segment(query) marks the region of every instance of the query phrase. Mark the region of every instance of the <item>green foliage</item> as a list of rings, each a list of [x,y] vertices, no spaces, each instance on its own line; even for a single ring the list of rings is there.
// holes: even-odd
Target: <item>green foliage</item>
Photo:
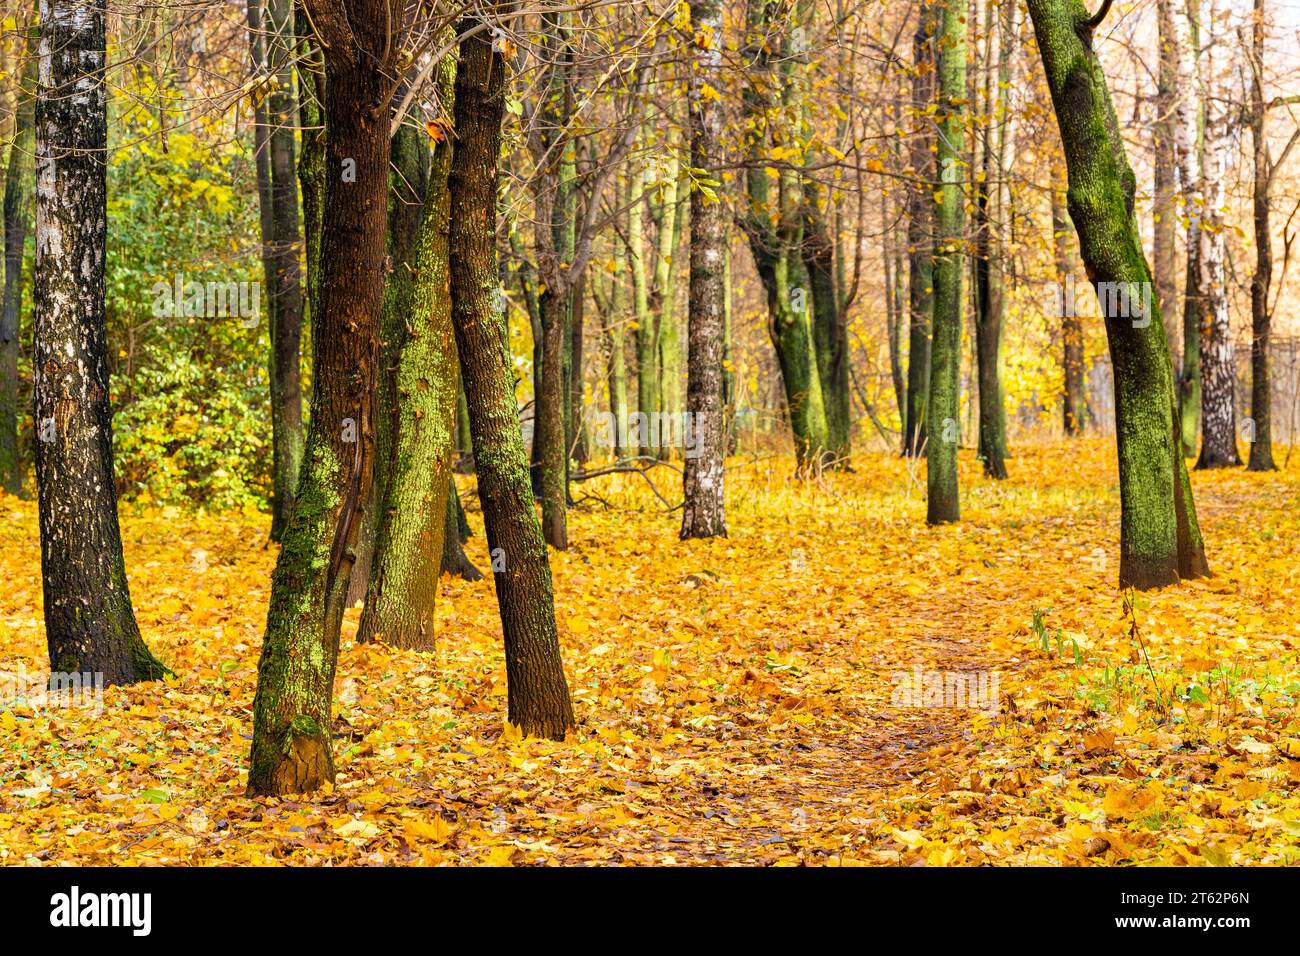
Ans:
[[[270,491],[270,420],[268,404],[266,291],[260,288],[260,319],[254,328],[238,317],[162,317],[154,315],[155,283],[173,283],[178,275],[196,282],[262,283],[255,173],[251,150],[230,136],[230,126],[199,121],[182,129],[160,130],[156,114],[137,105],[157,98],[157,91],[143,90],[117,96],[108,179],[108,243],[106,265],[106,303],[119,492],[128,497],[143,495],[167,503],[193,502],[212,509],[264,505]]]

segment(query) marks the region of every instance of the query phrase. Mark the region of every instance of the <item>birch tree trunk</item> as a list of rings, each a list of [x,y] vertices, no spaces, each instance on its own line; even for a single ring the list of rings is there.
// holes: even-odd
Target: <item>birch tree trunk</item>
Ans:
[[[105,282],[107,122],[105,12],[104,0],[43,0],[40,9],[40,69],[35,117],[36,141],[34,396],[38,498],[45,627],[52,673],[101,674],[104,685],[162,678],[167,671],[144,644],[133,612],[124,562],[115,491],[105,316]]]
[[[1234,129],[1231,85],[1237,81],[1228,44],[1235,39],[1231,15],[1223,0],[1212,0],[1204,34],[1202,79],[1205,86],[1204,169],[1204,212],[1199,239],[1203,311],[1201,317],[1201,449],[1196,468],[1200,469],[1241,465],[1236,442],[1236,380],[1235,353],[1228,308],[1226,186]]]
[[[727,215],[717,195],[709,195],[697,186],[690,193],[690,261],[687,410],[690,419],[686,432],[694,438],[693,446],[684,449],[682,539],[726,536],[724,488],[723,341],[724,337],[723,278]],[[723,40],[721,0],[691,0],[691,20],[694,54],[690,69],[690,161],[697,174],[719,179],[722,114],[719,95]]]

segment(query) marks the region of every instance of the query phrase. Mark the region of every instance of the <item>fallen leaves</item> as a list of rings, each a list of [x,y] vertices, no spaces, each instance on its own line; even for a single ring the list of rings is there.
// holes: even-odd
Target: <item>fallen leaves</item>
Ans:
[[[526,739],[506,721],[505,671],[493,585],[443,580],[436,654],[352,643],[358,611],[349,611],[338,667],[333,724],[337,785],[305,798],[251,801],[243,795],[253,692],[272,563],[262,516],[122,507],[128,567],[141,630],[178,677],[162,683],[104,690],[97,712],[24,691],[0,698],[0,862],[501,865],[596,863],[830,865],[1126,864],[1300,863],[1299,567],[1277,553],[1300,529],[1300,482],[1292,474],[1194,473],[1214,578],[1142,596],[1136,610],[1151,664],[1135,652],[1113,577],[1118,515],[1112,445],[1090,442],[1019,449],[1011,481],[985,482],[974,459],[962,456],[963,523],[931,530],[904,464],[894,456],[859,456],[854,474],[795,484],[787,461],[741,463],[728,474],[730,538],[680,543],[676,518],[625,475],[600,479],[600,504],[572,511],[572,550],[552,557],[561,635],[579,726],[567,743]],[[45,672],[34,504],[5,497],[0,515],[0,676]],[[920,666],[926,675],[998,674],[996,707],[953,706],[952,696],[896,707],[895,680]],[[461,492],[477,529],[470,557],[487,562],[471,482]],[[1035,609],[1046,609],[1047,649],[1028,627]]]

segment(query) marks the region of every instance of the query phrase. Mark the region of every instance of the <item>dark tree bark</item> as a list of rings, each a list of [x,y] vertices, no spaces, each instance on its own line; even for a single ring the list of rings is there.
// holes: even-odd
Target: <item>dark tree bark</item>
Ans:
[[[303,452],[302,400],[300,348],[303,308],[301,276],[297,170],[295,162],[294,126],[296,119],[293,70],[295,40],[292,0],[266,0],[266,66],[270,79],[270,93],[266,101],[270,174],[271,224],[270,247],[274,284],[266,291],[275,304],[269,309],[271,346],[269,370],[273,449],[273,490],[271,540],[280,540],[290,514]]]
[[[19,495],[23,492],[23,465],[18,430],[20,385],[18,365],[21,348],[20,340],[24,249],[31,222],[35,175],[35,114],[39,28],[33,25],[30,29],[17,99],[14,136],[10,149],[5,186],[3,213],[4,239],[4,276],[3,311],[0,317],[0,482],[8,494]]]
[[[299,123],[302,147],[298,159],[298,178],[301,191],[306,269],[306,306],[303,317],[314,323],[319,301],[320,244],[325,190],[325,78],[322,55],[315,41],[301,0],[295,2],[295,20],[300,41],[297,67]]]
[[[503,629],[507,671],[509,720],[527,734],[562,739],[575,725],[558,642],[549,559],[535,512],[513,388],[505,316],[493,307],[499,285],[495,251],[498,158],[504,109],[505,62],[482,33],[462,39],[455,88],[456,145],[450,178],[451,214],[450,256],[453,323],[469,411],[478,482]],[[461,23],[462,35],[475,26],[476,20]]]
[[[1209,574],[1177,428],[1171,358],[1155,299],[1137,316],[1109,307],[1105,322],[1114,374],[1121,503],[1121,536],[1120,585],[1147,588],[1173,583],[1182,578]],[[1066,156],[1069,174],[1068,204],[1090,280],[1097,286],[1113,283],[1131,289],[1152,282],[1134,216],[1135,177],[1127,161],[1115,113],[1092,42],[1094,26],[1081,0],[1028,0]]]
[[[912,103],[914,116],[920,117],[920,128],[913,133],[910,149],[911,174],[917,179],[908,190],[908,332],[909,346],[907,402],[903,417],[903,454],[910,455],[921,454],[925,443],[926,410],[929,392],[933,298],[934,206],[932,198],[935,176],[933,145],[934,135],[926,110],[934,98],[936,88],[938,7],[934,0],[922,0],[913,42]]]
[[[105,3],[80,0],[49,0],[43,5],[40,41],[41,71],[35,115],[37,168],[34,369],[36,452],[45,626],[52,673],[101,674],[104,685],[161,678],[167,671],[144,644],[132,609],[122,550],[114,478],[105,317],[106,163],[107,145]]]
[[[1252,67],[1250,89],[1250,121],[1253,143],[1254,172],[1253,211],[1256,252],[1256,268],[1251,283],[1252,342],[1251,361],[1252,376],[1250,449],[1248,467],[1250,471],[1276,471],[1271,442],[1271,389],[1270,366],[1271,315],[1269,300],[1273,266],[1270,218],[1270,193],[1274,168],[1266,133],[1266,105],[1264,101],[1262,74],[1266,33],[1265,0],[1254,0],[1254,17],[1252,39]]]
[[[682,539],[726,536],[724,487],[723,342],[723,275],[727,220],[722,202],[693,187],[690,197],[690,277],[689,281],[687,410],[695,443],[684,452]],[[691,95],[689,101],[691,166],[705,176],[718,176],[722,114],[720,103],[701,94],[704,83],[719,89],[718,73],[722,55],[722,0],[692,0],[690,9],[695,61],[690,72]]]
[[[1007,155],[1013,119],[1009,109],[1016,6],[1007,2],[995,11],[993,3],[985,3],[986,51],[983,86],[983,109],[990,118],[988,127],[981,131],[979,139],[983,175],[976,184],[975,209],[977,223],[975,269],[975,338],[979,409],[979,454],[986,478],[1006,479],[1007,436],[1003,371],[1003,345],[1005,245],[1002,228],[1011,202],[1006,181]]]
[[[943,0],[939,40],[938,127],[938,165],[941,183],[937,223],[936,247],[933,258],[934,312],[926,437],[927,445],[927,524],[955,523],[960,517],[957,456],[960,438],[960,361],[963,296],[965,201],[962,165],[966,99],[965,6],[956,0]]]
[[[330,739],[330,711],[341,621],[363,504],[372,479],[374,448],[374,398],[383,275],[390,138],[388,104],[390,59],[401,46],[383,0],[310,0],[308,5],[324,52],[326,72],[326,190],[320,248],[320,309],[315,318],[314,355],[315,382],[306,448],[295,501],[273,576],[266,631],[259,666],[248,788],[251,796],[311,792],[334,778]]]
[[[851,399],[849,380],[849,352],[846,316],[836,284],[835,246],[828,231],[821,188],[811,178],[805,182],[805,220],[801,254],[811,288],[812,310],[812,335],[820,379],[827,433],[827,460],[832,468],[844,470],[850,469]]]

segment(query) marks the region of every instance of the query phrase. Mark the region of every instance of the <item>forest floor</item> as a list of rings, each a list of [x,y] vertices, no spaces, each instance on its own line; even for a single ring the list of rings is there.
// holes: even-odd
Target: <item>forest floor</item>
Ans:
[[[0,699],[0,863],[928,864],[1300,863],[1300,548],[1300,462],[1281,474],[1193,473],[1193,483],[1214,577],[1138,596],[1129,610],[1116,586],[1119,504],[1113,445],[1100,440],[1018,448],[1006,482],[984,480],[972,455],[962,454],[962,524],[926,528],[923,485],[896,456],[859,454],[853,474],[794,484],[788,460],[733,461],[728,473],[729,539],[680,543],[678,524],[637,476],[611,476],[575,486],[570,552],[553,556],[560,633],[580,727],[568,743],[522,740],[504,721],[506,689],[493,584],[443,580],[436,655],[353,644],[358,611],[349,611],[335,686],[336,787],[306,798],[256,801],[243,797],[256,669],[274,555],[264,514],[194,515],[172,508],[122,506],[131,591],[145,638],[178,675],[174,681],[105,691],[101,710]],[[35,503],[0,497],[0,687],[45,671]],[[471,480],[461,486],[477,530],[467,549],[482,569],[488,564]],[[667,497],[680,497],[677,475],[661,467],[652,474]]]

